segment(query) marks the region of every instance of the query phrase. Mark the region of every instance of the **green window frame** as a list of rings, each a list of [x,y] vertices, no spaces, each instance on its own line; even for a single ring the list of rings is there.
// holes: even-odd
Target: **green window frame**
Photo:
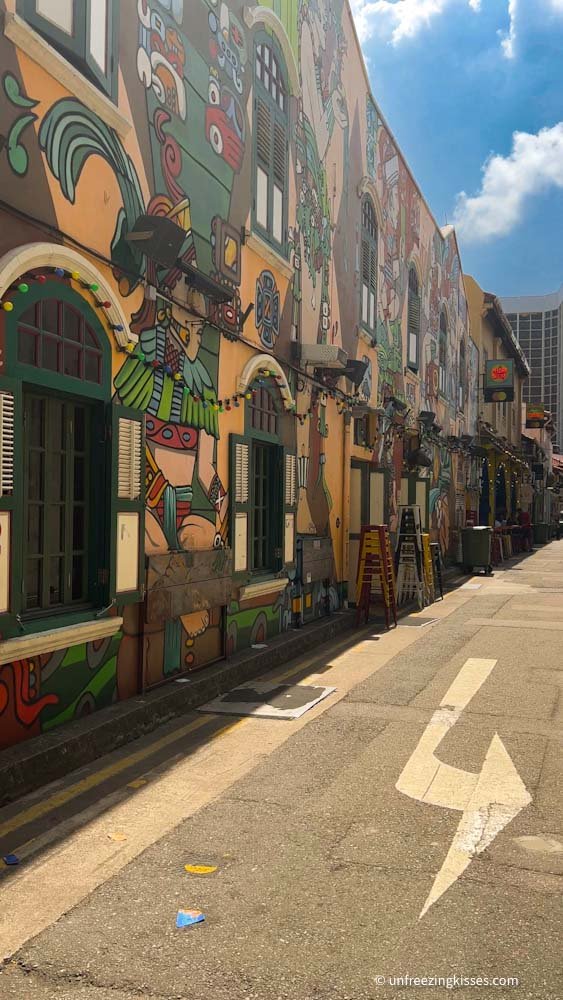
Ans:
[[[295,450],[282,444],[281,435],[282,409],[273,392],[257,383],[253,386],[251,399],[246,404],[245,420],[246,432],[244,436],[230,434],[230,536],[234,559],[234,574],[239,580],[272,576],[295,567],[296,516],[297,506],[297,458]],[[275,430],[271,419],[275,416]]]
[[[466,389],[467,379],[466,352],[465,342],[463,338],[460,343],[459,352],[458,392],[458,409],[463,412],[465,408]]]
[[[60,627],[96,617],[102,609],[141,601],[144,590],[144,414],[111,402],[111,348],[104,328],[88,303],[65,282],[52,279],[44,284],[30,282],[30,290],[19,297],[12,312],[3,316],[5,352],[4,369],[9,375],[0,374],[0,633],[5,637]],[[91,382],[21,360],[20,336],[50,337],[68,305],[79,315],[84,345],[95,343],[86,339],[86,327],[91,331],[102,357],[99,381]],[[33,559],[58,560],[60,592],[53,585],[53,573],[42,574],[40,597],[31,601],[29,562]],[[43,422],[39,439],[31,424],[32,407],[41,407]],[[37,524],[48,516],[51,522],[44,521],[40,550],[30,547],[38,542]],[[64,358],[64,328],[57,340],[59,355]],[[77,492],[77,483],[84,481],[83,502]],[[39,317],[39,326],[31,327],[30,318]],[[85,503],[81,524],[76,512]],[[84,417],[84,435],[76,424]],[[30,510],[34,504],[42,507],[42,513]],[[22,357],[31,357],[26,347]],[[79,477],[75,463],[82,467]],[[41,361],[41,345],[36,358]],[[44,301],[50,306],[44,314]]]
[[[23,392],[24,534],[22,545],[22,618],[97,604],[99,582],[93,574],[94,558],[103,535],[101,528],[104,520],[103,491],[98,491],[90,470],[98,466],[100,457],[95,428],[104,404],[34,390]]]
[[[253,440],[251,451],[251,492],[250,569],[253,574],[272,573],[281,568],[281,537],[283,528],[281,514],[282,502],[283,479],[280,473],[280,446],[259,440]]]
[[[353,422],[354,426],[354,435],[353,440],[355,446],[363,447],[368,445],[368,419],[367,415],[360,417],[354,418]]]
[[[361,207],[361,250],[360,273],[360,321],[362,328],[369,332],[374,340],[376,335],[377,317],[377,284],[378,234],[377,219],[374,205],[370,197],[366,195],[362,200]]]
[[[44,38],[100,89],[115,101],[117,97],[118,63],[119,0],[18,0],[17,9],[19,14]],[[93,27],[100,25],[100,19],[105,13],[105,24],[100,34]]]
[[[287,72],[280,48],[272,37],[260,32],[255,38],[254,59],[254,91],[253,164],[253,188],[252,221],[253,229],[283,256],[287,257],[288,168],[289,164],[289,96],[287,84]]]
[[[447,348],[448,324],[446,311],[443,307],[440,312],[439,325],[439,341],[438,348],[439,370],[439,391],[441,395],[447,396],[447,377],[446,362]]]
[[[415,266],[411,265],[409,269],[408,280],[408,334],[407,357],[407,364],[410,369],[417,372],[419,368],[420,340],[421,300],[418,274]]]

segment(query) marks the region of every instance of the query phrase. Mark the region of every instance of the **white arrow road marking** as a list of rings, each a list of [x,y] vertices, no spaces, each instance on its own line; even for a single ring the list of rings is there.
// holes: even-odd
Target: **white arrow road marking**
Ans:
[[[438,760],[435,751],[449,730],[455,725],[464,709],[489,676],[497,660],[472,658],[467,660],[434,714],[396,784],[399,791],[415,800],[457,810],[463,813],[451,846],[420,914],[419,920],[460,876],[471,863],[472,858],[487,848],[498,834],[532,800],[498,734],[493,737],[480,773],[476,774],[452,767]]]

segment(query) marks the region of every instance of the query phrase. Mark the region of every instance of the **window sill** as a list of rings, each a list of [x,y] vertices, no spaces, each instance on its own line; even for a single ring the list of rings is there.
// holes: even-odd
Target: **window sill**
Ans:
[[[254,583],[244,586],[239,589],[239,601],[270,594],[278,593],[285,589],[289,582],[289,578],[286,576],[282,578],[273,578]]]
[[[273,267],[282,273],[290,281],[293,277],[294,270],[285,258],[279,252],[275,250],[260,236],[255,231],[246,236],[245,244],[258,255],[263,258]]]
[[[49,653],[82,643],[89,642],[111,636],[118,632],[123,623],[123,617],[114,616],[100,621],[89,621],[69,626],[21,636],[0,641],[0,665],[23,659],[31,656]]]
[[[6,11],[4,31],[5,36],[30,58],[39,65],[112,128],[122,137],[126,137],[132,128],[132,122],[100,91],[22,19],[16,14]]]
[[[368,347],[375,349],[377,345],[377,341],[376,334],[370,332],[364,327],[361,324],[358,329],[358,337],[367,344]]]

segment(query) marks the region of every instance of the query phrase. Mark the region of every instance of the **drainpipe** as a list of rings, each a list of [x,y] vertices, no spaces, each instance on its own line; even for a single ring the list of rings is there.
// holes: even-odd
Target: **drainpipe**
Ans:
[[[343,462],[342,487],[342,548],[341,552],[342,582],[348,584],[349,576],[349,547],[350,513],[351,455],[351,413],[344,412],[344,436],[343,449],[344,453]],[[346,607],[349,602],[346,598]]]

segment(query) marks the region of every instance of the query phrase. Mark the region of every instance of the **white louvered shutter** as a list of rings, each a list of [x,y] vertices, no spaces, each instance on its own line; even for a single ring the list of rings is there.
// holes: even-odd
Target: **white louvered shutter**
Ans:
[[[250,466],[250,445],[248,441],[236,435],[230,435],[230,529],[231,545],[233,552],[233,565],[235,573],[242,573],[248,571],[249,565],[250,486],[249,474]]]
[[[142,427],[138,421],[120,417],[118,424],[118,499],[137,500],[141,496],[142,482]]]
[[[296,519],[298,497],[297,480],[297,457],[295,453],[286,449],[284,455],[284,528],[283,551],[283,561],[285,566],[291,566],[295,561]]]
[[[21,572],[16,572],[16,555],[20,550],[23,534],[23,478],[24,462],[22,448],[23,434],[19,435],[23,425],[21,381],[0,376],[0,615],[10,615],[10,620],[1,623],[8,636],[14,624],[11,616],[21,611]]]
[[[8,391],[0,390],[0,496],[4,497],[13,495],[14,485],[14,433],[15,401],[14,394]]]
[[[113,448],[112,453],[112,522],[114,534],[112,549],[112,564],[110,568],[110,596],[118,605],[137,602],[142,599],[144,588],[143,568],[144,556],[144,415],[137,411],[112,404],[111,412]]]

